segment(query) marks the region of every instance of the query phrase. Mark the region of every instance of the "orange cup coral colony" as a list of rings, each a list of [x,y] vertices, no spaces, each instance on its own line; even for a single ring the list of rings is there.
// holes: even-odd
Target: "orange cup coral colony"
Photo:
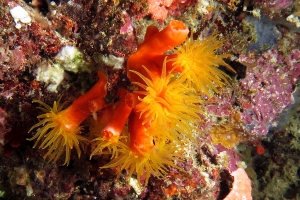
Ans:
[[[40,148],[49,150],[44,157],[55,163],[62,155],[66,156],[64,164],[69,164],[71,151],[74,146],[79,157],[81,153],[80,144],[89,140],[80,135],[80,124],[93,113],[95,121],[103,126],[97,130],[97,137],[91,141],[95,147],[90,156],[111,153],[111,161],[103,168],[109,168],[119,166],[123,169],[127,169],[130,177],[135,172],[140,183],[143,175],[146,185],[151,174],[160,177],[166,174],[169,166],[177,168],[174,160],[180,160],[184,158],[183,148],[188,143],[195,142],[196,132],[196,127],[200,120],[202,97],[212,95],[217,92],[219,88],[228,83],[229,76],[217,68],[220,64],[233,71],[222,59],[231,55],[216,55],[215,50],[222,46],[222,42],[218,41],[215,34],[203,41],[187,38],[189,31],[183,22],[177,21],[171,21],[166,28],[160,31],[154,26],[149,26],[146,33],[144,42],[140,45],[136,52],[129,57],[127,64],[127,76],[136,87],[136,91],[130,92],[123,88],[119,89],[117,96],[120,100],[115,104],[106,104],[104,99],[106,95],[106,85],[107,81],[104,74],[99,71],[99,81],[93,88],[84,95],[80,97],[69,107],[63,110],[61,105],[55,101],[52,108],[40,101],[35,101],[42,105],[41,110],[45,112],[37,117],[42,120],[29,130],[38,129],[31,141],[36,139],[35,146],[40,143]]]

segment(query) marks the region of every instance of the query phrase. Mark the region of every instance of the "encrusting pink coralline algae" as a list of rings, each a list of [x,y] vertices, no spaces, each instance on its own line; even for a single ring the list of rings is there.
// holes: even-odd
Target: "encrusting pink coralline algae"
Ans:
[[[246,77],[240,81],[240,88],[242,93],[238,98],[242,105],[247,105],[242,108],[242,119],[247,126],[248,131],[252,134],[259,135],[267,135],[270,126],[276,126],[275,120],[282,111],[293,103],[293,92],[294,90],[293,85],[295,85],[296,81],[300,74],[300,54],[299,50],[293,50],[290,55],[285,58],[274,49],[272,49],[262,54],[256,61],[243,55],[239,56],[239,62],[249,66],[247,69]]]

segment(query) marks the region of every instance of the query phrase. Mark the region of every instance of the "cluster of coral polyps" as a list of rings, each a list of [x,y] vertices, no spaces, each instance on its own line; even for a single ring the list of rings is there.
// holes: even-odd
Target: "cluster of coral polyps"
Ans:
[[[95,121],[103,127],[96,130],[97,134],[95,139],[91,141],[95,147],[90,156],[110,153],[112,161],[103,167],[107,168],[119,166],[123,169],[127,169],[130,177],[133,173],[137,173],[137,179],[141,183],[141,175],[145,178],[146,185],[151,174],[160,177],[167,173],[169,165],[179,169],[173,161],[185,158],[183,151],[185,144],[195,141],[195,130],[200,121],[201,105],[204,97],[214,95],[220,87],[228,83],[229,76],[217,68],[221,65],[234,70],[222,60],[231,55],[216,55],[215,50],[222,46],[222,42],[218,41],[215,34],[203,41],[187,38],[189,30],[181,21],[172,21],[160,32],[156,26],[148,26],[144,41],[135,53],[130,56],[127,62],[127,76],[135,86],[134,91],[129,91],[124,88],[120,88],[113,103],[108,104],[105,100],[107,79],[103,73],[99,71],[99,81],[87,93],[76,100],[67,108],[63,110],[59,102],[54,102],[52,108],[40,101],[35,101],[42,105],[41,109],[46,113],[38,116],[41,121],[32,127],[30,131],[39,128],[31,140],[36,140],[36,145],[49,151],[43,157],[55,163],[62,155],[66,156],[64,164],[69,164],[71,151],[74,146],[79,157],[81,153],[81,144],[89,141],[82,136],[80,124],[92,114]]]

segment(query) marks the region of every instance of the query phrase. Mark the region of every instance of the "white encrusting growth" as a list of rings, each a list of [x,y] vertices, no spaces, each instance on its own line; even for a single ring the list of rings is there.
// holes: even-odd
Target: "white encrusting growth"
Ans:
[[[15,27],[18,29],[20,29],[22,25],[22,23],[25,24],[29,24],[29,26],[31,22],[31,18],[26,10],[19,5],[16,6],[11,9],[10,8],[10,12],[12,16],[13,17],[16,24]]]

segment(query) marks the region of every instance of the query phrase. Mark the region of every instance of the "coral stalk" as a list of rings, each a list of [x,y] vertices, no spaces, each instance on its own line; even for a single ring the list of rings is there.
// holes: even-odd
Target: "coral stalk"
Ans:
[[[140,114],[136,112],[132,112],[129,118],[128,129],[128,130],[130,133],[130,149],[136,153],[136,154],[140,154],[140,152],[147,152],[152,150],[154,146],[153,140],[153,136],[149,134],[149,133],[143,123],[143,117],[140,117]]]
[[[131,70],[138,71],[143,75],[147,77],[148,75],[146,71],[144,70],[142,66],[146,66],[152,73],[159,76],[161,73],[161,68],[164,59],[166,55],[163,55],[163,53],[183,43],[187,36],[189,31],[187,27],[182,22],[174,20],[175,21],[171,21],[167,27],[161,31],[160,31],[155,27],[152,26],[148,27],[144,42],[140,45],[137,51],[129,57],[127,64],[127,75],[132,82],[142,82],[142,80],[135,74],[131,72]]]
[[[123,129],[129,115],[131,113],[132,107],[131,107],[127,104],[127,100],[128,96],[130,96],[124,88],[122,88],[119,90],[120,96],[120,100],[115,108],[113,112],[112,117],[110,121],[105,127],[102,131],[102,135],[107,138],[116,137],[118,137],[121,133]]]
[[[117,106],[112,110],[112,114],[110,119],[106,126],[105,126],[101,132],[101,135],[95,139],[93,140],[95,141],[99,141],[96,147],[92,153],[91,152],[91,157],[98,153],[101,154],[105,148],[108,148],[108,151],[112,154],[112,158],[118,156],[118,149],[123,146],[122,142],[120,141],[119,140],[124,127],[128,117],[130,115],[132,108],[127,102],[128,99],[131,99],[131,94],[127,92],[123,87],[119,91],[120,101],[119,101]]]

